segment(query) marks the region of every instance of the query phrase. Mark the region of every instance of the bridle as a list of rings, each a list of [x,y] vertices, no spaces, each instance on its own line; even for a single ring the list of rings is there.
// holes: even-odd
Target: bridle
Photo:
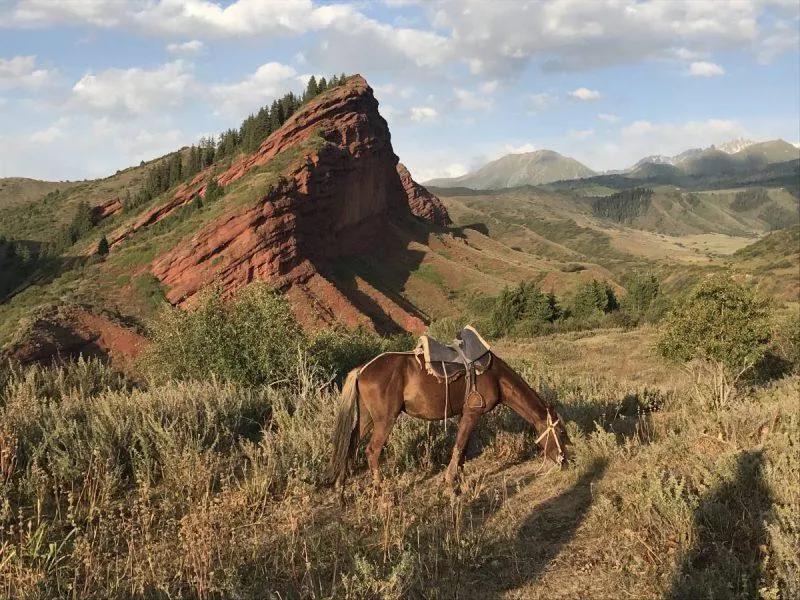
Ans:
[[[545,439],[544,452],[544,459],[546,462],[547,456],[547,451],[550,439],[549,434],[553,433],[553,438],[558,450],[558,456],[556,460],[557,465],[561,465],[564,460],[564,453],[560,443],[558,434],[556,432],[556,427],[560,422],[560,417],[553,421],[549,410],[547,410],[547,426],[543,433],[534,441],[538,444],[543,439]]]

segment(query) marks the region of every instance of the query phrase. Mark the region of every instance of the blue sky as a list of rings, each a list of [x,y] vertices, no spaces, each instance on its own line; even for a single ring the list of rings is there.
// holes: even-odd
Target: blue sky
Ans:
[[[506,153],[548,148],[574,157],[597,170],[625,168],[648,154],[671,154],[740,137],[800,141],[800,2],[796,0],[502,0],[339,2],[295,0],[0,0],[0,176],[23,176],[56,180],[100,177],[239,124],[244,116],[290,90],[299,91],[310,74],[362,73],[372,85],[391,129],[396,152],[418,180],[459,174]]]

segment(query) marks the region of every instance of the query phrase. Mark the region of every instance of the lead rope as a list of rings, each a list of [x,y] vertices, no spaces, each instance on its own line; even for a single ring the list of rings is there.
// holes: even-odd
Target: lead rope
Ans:
[[[536,474],[537,476],[544,467],[547,460],[547,456],[546,454],[550,439],[549,435],[552,431],[559,454],[559,461],[545,474],[548,475],[563,461],[563,452],[555,430],[556,425],[560,422],[560,418],[553,422],[550,414],[548,410],[547,415],[547,426],[545,430],[534,442],[538,444],[546,435],[545,445],[543,453],[544,455],[542,463]]]
[[[445,400],[444,425],[445,437],[447,434],[448,414],[449,392],[449,385],[448,376],[446,368],[446,363],[443,361],[441,362],[445,380],[446,393]]]

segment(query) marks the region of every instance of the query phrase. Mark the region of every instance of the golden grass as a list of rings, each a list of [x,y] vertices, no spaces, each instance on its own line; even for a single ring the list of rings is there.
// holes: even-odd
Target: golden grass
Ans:
[[[380,493],[370,488],[361,458],[341,504],[332,491],[318,487],[326,461],[337,396],[303,368],[286,389],[248,389],[212,381],[133,389],[94,362],[59,371],[25,371],[2,379],[0,409],[0,596],[19,598],[553,598],[754,598],[789,598],[800,589],[797,548],[800,525],[800,416],[797,404],[800,378],[790,378],[745,393],[733,410],[699,411],[670,367],[644,352],[654,333],[645,329],[632,332],[605,331],[593,336],[570,334],[523,343],[498,343],[497,347],[543,395],[557,402],[575,444],[575,462],[568,470],[546,473],[527,427],[509,411],[493,412],[477,430],[458,496],[445,495],[441,472],[452,445],[455,423],[431,425],[401,416],[388,445],[382,468],[391,477]]]

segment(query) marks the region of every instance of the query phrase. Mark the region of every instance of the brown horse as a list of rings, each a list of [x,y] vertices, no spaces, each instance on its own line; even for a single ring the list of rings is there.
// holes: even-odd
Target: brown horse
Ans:
[[[559,464],[566,462],[569,440],[561,419],[552,407],[541,399],[522,377],[494,354],[487,370],[476,378],[477,389],[484,399],[480,409],[465,404],[465,376],[450,383],[447,397],[445,385],[424,369],[413,353],[383,353],[365,365],[350,372],[342,388],[341,401],[333,437],[333,450],[328,473],[329,480],[339,486],[344,483],[349,461],[355,453],[359,440],[372,426],[372,435],[365,452],[376,485],[380,484],[379,459],[380,453],[399,414],[405,412],[413,417],[434,421],[453,415],[461,415],[451,459],[445,475],[447,484],[453,486],[470,435],[480,417],[502,402],[534,427],[539,436],[537,440],[546,457]]]

